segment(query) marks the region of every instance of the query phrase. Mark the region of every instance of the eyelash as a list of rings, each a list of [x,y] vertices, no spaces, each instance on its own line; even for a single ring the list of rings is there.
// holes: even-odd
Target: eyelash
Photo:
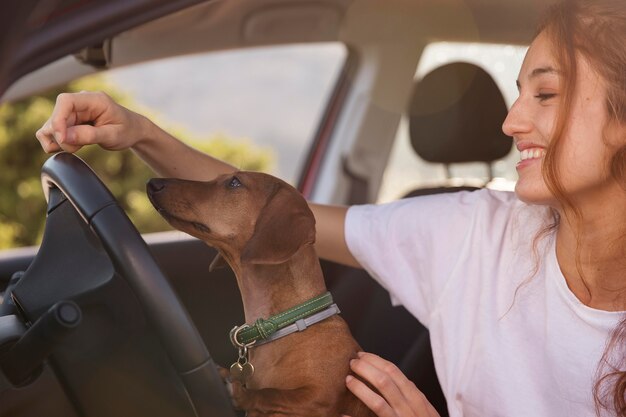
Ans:
[[[556,94],[554,93],[542,93],[535,95],[535,98],[538,98],[540,102],[546,101],[547,100],[556,96]]]

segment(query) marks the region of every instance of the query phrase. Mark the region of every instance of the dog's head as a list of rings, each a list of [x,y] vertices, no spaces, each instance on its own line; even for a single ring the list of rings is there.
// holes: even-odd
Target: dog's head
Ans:
[[[236,258],[238,254],[241,263],[278,264],[286,261],[304,245],[315,243],[315,220],[305,200],[298,191],[280,179],[267,174],[251,172],[238,172],[220,176],[213,181],[203,182],[174,179],[151,179],[147,185],[147,192],[150,200],[159,213],[174,227],[201,239],[211,246]]]

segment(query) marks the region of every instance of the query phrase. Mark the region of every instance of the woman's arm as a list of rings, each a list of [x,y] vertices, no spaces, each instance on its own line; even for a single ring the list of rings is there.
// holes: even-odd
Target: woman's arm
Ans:
[[[103,92],[82,92],[78,93],[63,93],[58,96],[51,116],[35,134],[45,152],[55,152],[60,150],[75,152],[85,145],[97,144],[106,150],[118,150],[131,149],[149,166],[159,175],[167,177],[174,177],[199,180],[210,180],[221,174],[236,171],[234,167],[190,147],[166,132],[145,117],[121,106]]]
[[[320,257],[335,262],[354,267],[360,267],[359,263],[353,256],[349,250],[346,242],[344,228],[348,207],[342,206],[321,205],[319,204],[309,203],[316,220],[316,251]]]
[[[75,152],[85,145],[96,144],[107,150],[119,150],[130,149],[136,154],[157,174],[162,176],[204,181],[211,180],[219,175],[236,171],[235,167],[188,146],[159,127],[147,118],[118,104],[103,92],[60,93],[50,117],[42,127],[37,131],[36,136],[45,152],[67,151]],[[344,225],[347,207],[310,204],[317,222],[317,239],[316,248],[321,257],[340,263],[359,267],[358,263],[350,253],[345,242]]]

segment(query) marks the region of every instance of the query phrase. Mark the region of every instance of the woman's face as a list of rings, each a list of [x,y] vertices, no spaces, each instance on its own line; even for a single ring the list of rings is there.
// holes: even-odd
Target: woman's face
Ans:
[[[513,137],[516,146],[520,153],[520,160],[517,166],[519,179],[516,185],[516,193],[520,199],[529,203],[549,205],[558,209],[560,205],[549,190],[542,175],[542,160],[556,124],[562,91],[560,70],[551,50],[551,44],[547,35],[543,32],[534,41],[529,48],[518,77],[519,97],[511,108],[503,126],[504,133]],[[583,203],[591,199],[607,197],[606,192],[614,192],[615,182],[609,174],[608,164],[612,153],[603,139],[603,130],[608,119],[606,107],[606,90],[601,79],[592,69],[586,59],[579,56],[577,60],[577,85],[564,136],[556,159],[559,177],[567,195],[576,203]]]

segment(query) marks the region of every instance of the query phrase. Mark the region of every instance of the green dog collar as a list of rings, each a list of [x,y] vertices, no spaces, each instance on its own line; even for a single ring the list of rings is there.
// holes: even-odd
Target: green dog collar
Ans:
[[[333,305],[333,300],[330,291],[311,299],[303,303],[267,319],[260,318],[256,320],[255,324],[251,326],[246,324],[234,327],[230,333],[230,338],[233,346],[238,347],[250,346],[259,341],[267,340],[275,333],[279,330],[309,316],[313,315]]]

